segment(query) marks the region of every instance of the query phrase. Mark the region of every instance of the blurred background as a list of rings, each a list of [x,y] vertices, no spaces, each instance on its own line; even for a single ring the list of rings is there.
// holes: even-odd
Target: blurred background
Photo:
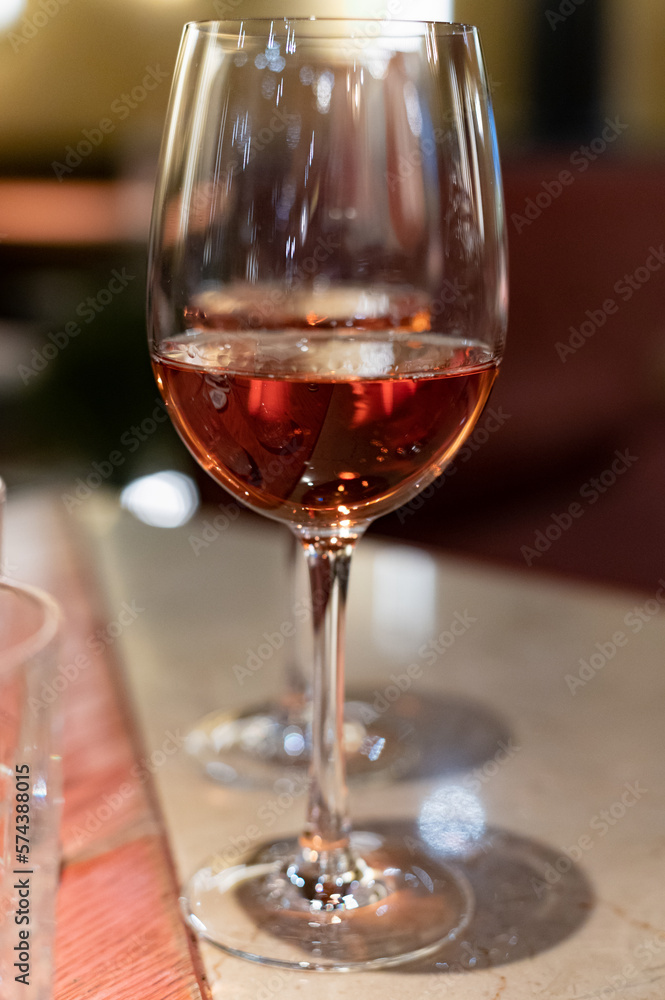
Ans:
[[[454,467],[420,502],[375,523],[371,530],[513,564],[654,590],[665,570],[662,510],[665,480],[665,4],[658,0],[391,0],[280,2],[273,0],[0,0],[0,469],[11,490],[47,485],[62,495],[64,511],[73,509],[102,484],[120,487],[138,514],[163,525],[182,523],[194,510],[198,490],[207,504],[229,499],[196,468],[168,423],[162,422],[146,346],[144,302],[146,240],[161,131],[182,24],[191,19],[272,14],[384,15],[462,20],[480,25],[491,81],[503,160],[511,260],[511,311],[507,359],[486,413]]]

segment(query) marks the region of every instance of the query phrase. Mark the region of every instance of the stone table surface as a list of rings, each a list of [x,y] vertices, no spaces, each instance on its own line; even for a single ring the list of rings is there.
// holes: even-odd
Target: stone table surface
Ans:
[[[368,537],[359,546],[352,575],[348,637],[348,684],[370,690],[378,708],[397,719],[409,771],[351,786],[351,811],[357,825],[394,818],[420,836],[419,817],[435,810],[442,836],[435,845],[466,873],[476,892],[476,913],[461,939],[421,963],[385,971],[340,976],[280,971],[247,963],[202,944],[183,966],[186,948],[178,933],[159,957],[188,982],[182,992],[141,989],[133,997],[195,996],[198,989],[229,1000],[279,1000],[305,994],[322,998],[417,998],[586,1000],[592,998],[661,999],[665,980],[665,670],[665,585],[655,579],[650,593],[627,593],[545,577],[535,569],[510,571]],[[156,795],[155,814],[124,817],[146,836],[165,830],[178,881],[184,880],[205,857],[221,849],[232,852],[257,835],[267,840],[297,831],[304,816],[304,796],[278,773],[272,788],[254,789],[214,783],[185,751],[185,735],[199,718],[214,709],[229,711],[278,695],[285,683],[284,661],[294,650],[264,646],[293,616],[293,597],[287,581],[288,541],[284,528],[243,515],[232,522],[205,511],[180,529],[149,528],[121,509],[115,496],[100,492],[59,521],[61,531],[84,550],[104,610],[96,615],[107,635],[123,607],[128,609],[107,645],[138,728],[141,791]],[[143,873],[157,855],[148,850],[126,858],[125,875]],[[172,917],[176,888],[166,879],[163,905]],[[130,952],[118,974],[133,978]],[[121,931],[109,913],[108,942]],[[68,989],[67,998],[108,995]],[[22,577],[42,582],[27,560]],[[260,668],[246,665],[263,645]],[[146,916],[136,911],[136,941]]]

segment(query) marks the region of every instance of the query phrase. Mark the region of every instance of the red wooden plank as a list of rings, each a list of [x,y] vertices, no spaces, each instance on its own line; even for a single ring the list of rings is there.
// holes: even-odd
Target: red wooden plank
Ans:
[[[29,501],[29,518],[18,517],[21,544],[31,580],[54,593],[64,608],[65,624],[60,661],[62,681],[53,706],[64,714],[63,772],[65,801],[62,824],[63,866],[57,906],[56,959],[54,1000],[126,1000],[196,1000],[209,997],[196,945],[182,921],[177,900],[177,886],[162,821],[149,774],[139,764],[144,752],[135,730],[113,646],[96,651],[89,638],[113,618],[113,609],[105,610],[80,530],[71,519],[59,513],[57,503]]]

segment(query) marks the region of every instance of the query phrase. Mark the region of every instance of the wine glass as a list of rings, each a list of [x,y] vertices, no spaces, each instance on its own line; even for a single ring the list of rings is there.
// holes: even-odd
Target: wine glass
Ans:
[[[154,371],[173,422],[196,459],[219,483],[254,510],[289,525],[303,548],[309,569],[313,637],[312,748],[306,824],[300,837],[263,845],[229,868],[221,854],[206,862],[187,883],[183,903],[188,920],[202,937],[235,955],[284,968],[343,971],[393,965],[428,954],[457,936],[471,918],[472,895],[465,877],[425,847],[406,843],[383,822],[380,830],[352,831],[347,811],[342,728],[345,597],[353,548],[372,519],[403,504],[432,482],[471,432],[496,378],[503,347],[507,300],[503,201],[493,116],[478,35],[474,27],[446,23],[309,19],[191,22],[184,29],[165,129],[154,205],[149,270],[148,318]]]
[[[277,698],[252,703],[240,710],[216,709],[199,719],[187,733],[184,747],[201,765],[208,776],[219,783],[255,787],[271,787],[287,773],[296,780],[306,773],[311,760],[311,692],[301,650],[293,637],[280,633],[271,633],[282,657],[283,689]],[[355,689],[347,693],[343,711],[343,744],[346,774],[350,780],[393,779],[404,776],[420,759],[422,751],[408,720],[401,717],[398,709],[384,713],[375,709],[376,692]],[[282,630],[290,632],[307,611],[296,583],[299,576],[300,545],[293,534],[283,563],[286,597]],[[233,666],[240,678],[250,677],[261,664],[257,652],[251,651],[252,663]]]

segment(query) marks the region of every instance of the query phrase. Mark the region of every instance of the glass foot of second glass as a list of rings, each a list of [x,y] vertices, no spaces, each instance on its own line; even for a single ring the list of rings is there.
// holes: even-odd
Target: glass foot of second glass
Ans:
[[[209,776],[220,783],[270,787],[283,775],[307,771],[310,759],[310,709],[305,697],[295,693],[291,698],[252,706],[238,713],[213,712],[201,719],[186,736],[186,748],[202,765]],[[350,779],[383,778],[393,780],[409,772],[418,761],[419,751],[400,719],[379,711],[372,704],[376,693],[358,692],[349,696],[344,707],[344,744],[347,774]]]

